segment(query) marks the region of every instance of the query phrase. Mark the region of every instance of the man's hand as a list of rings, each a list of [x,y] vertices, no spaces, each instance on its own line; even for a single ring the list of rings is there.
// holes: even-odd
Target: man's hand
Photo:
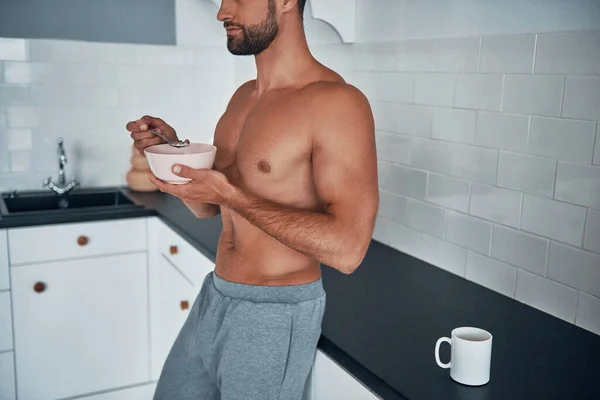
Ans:
[[[156,178],[153,174],[149,173],[149,179],[158,187],[160,191],[171,194],[179,198],[189,207],[199,206],[207,203],[227,206],[230,200],[237,190],[228,180],[226,176],[220,172],[210,169],[193,169],[189,167],[181,165],[175,165],[173,168],[173,173],[181,177],[192,179],[189,183],[181,185],[168,184]]]
[[[150,146],[165,143],[163,139],[147,131],[149,127],[161,133],[171,140],[178,141],[178,138],[175,130],[161,119],[147,115],[136,121],[132,121],[126,124],[126,129],[131,133],[130,137],[134,140],[134,147],[144,156],[143,150]]]

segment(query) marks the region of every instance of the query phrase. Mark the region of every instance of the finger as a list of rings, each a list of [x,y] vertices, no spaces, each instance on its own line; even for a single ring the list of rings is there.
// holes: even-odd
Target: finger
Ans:
[[[201,176],[201,171],[196,169],[191,168],[187,166],[179,164],[175,164],[172,168],[172,172],[176,175],[180,177],[192,179],[198,181]]]
[[[154,137],[152,138],[144,139],[135,141],[134,143],[134,147],[138,149],[144,149],[151,146],[163,143],[162,139],[160,138]]]
[[[137,120],[135,121],[131,121],[126,124],[126,130],[130,132],[136,132],[145,131],[147,128],[147,122],[146,122],[142,120]]]
[[[148,175],[151,182],[162,192],[168,193],[173,195],[177,197],[182,197],[185,191],[183,185],[177,185],[169,184],[157,178],[149,171]]]
[[[146,115],[140,119],[147,124],[146,129],[149,127],[153,128],[157,130],[168,138],[174,140],[178,140],[177,134],[173,128],[160,118],[155,117]]]
[[[152,138],[156,138],[156,135],[146,131],[142,131],[144,132],[132,132],[130,135],[130,137],[134,140],[138,141],[140,140]]]

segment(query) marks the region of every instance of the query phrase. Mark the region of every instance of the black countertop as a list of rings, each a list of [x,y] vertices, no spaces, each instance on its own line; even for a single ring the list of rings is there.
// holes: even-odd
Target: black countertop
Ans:
[[[400,400],[459,399],[463,400],[552,399],[600,399],[600,337],[559,319],[480,286],[372,240],[364,261],[354,274],[345,275],[323,265],[323,280],[327,296],[327,304],[319,347],[383,399]],[[452,381],[448,371],[438,367],[434,359],[434,344],[440,336],[449,336],[452,329],[461,326],[476,326],[490,331],[494,335],[490,383],[481,387],[467,387]],[[116,211],[109,218],[124,218],[155,214],[209,258],[214,260],[221,227],[220,217],[197,220],[177,198],[160,193],[127,193],[143,209]],[[37,221],[25,219],[0,220],[0,228],[53,223],[47,220]],[[94,219],[88,215],[64,215],[54,223]],[[442,359],[449,359],[448,346],[442,346]]]

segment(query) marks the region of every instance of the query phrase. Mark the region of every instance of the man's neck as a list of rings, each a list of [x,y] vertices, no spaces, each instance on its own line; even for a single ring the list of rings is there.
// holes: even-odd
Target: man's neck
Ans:
[[[303,71],[305,71],[308,66],[316,61],[310,52],[303,29],[297,29],[297,27],[291,27],[287,30],[280,26],[280,31],[277,37],[268,48],[255,57],[257,72],[257,79],[256,88],[259,95],[269,90],[290,86],[297,82],[301,79]]]

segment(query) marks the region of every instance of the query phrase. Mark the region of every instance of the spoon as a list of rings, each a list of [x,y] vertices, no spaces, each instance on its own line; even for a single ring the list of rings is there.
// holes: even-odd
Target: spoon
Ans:
[[[152,129],[148,128],[147,131],[148,131],[155,135],[160,137],[167,142],[170,146],[178,148],[186,147],[190,145],[190,143],[188,139],[184,141],[178,140],[180,141],[175,142],[168,139],[167,137],[160,133]]]

